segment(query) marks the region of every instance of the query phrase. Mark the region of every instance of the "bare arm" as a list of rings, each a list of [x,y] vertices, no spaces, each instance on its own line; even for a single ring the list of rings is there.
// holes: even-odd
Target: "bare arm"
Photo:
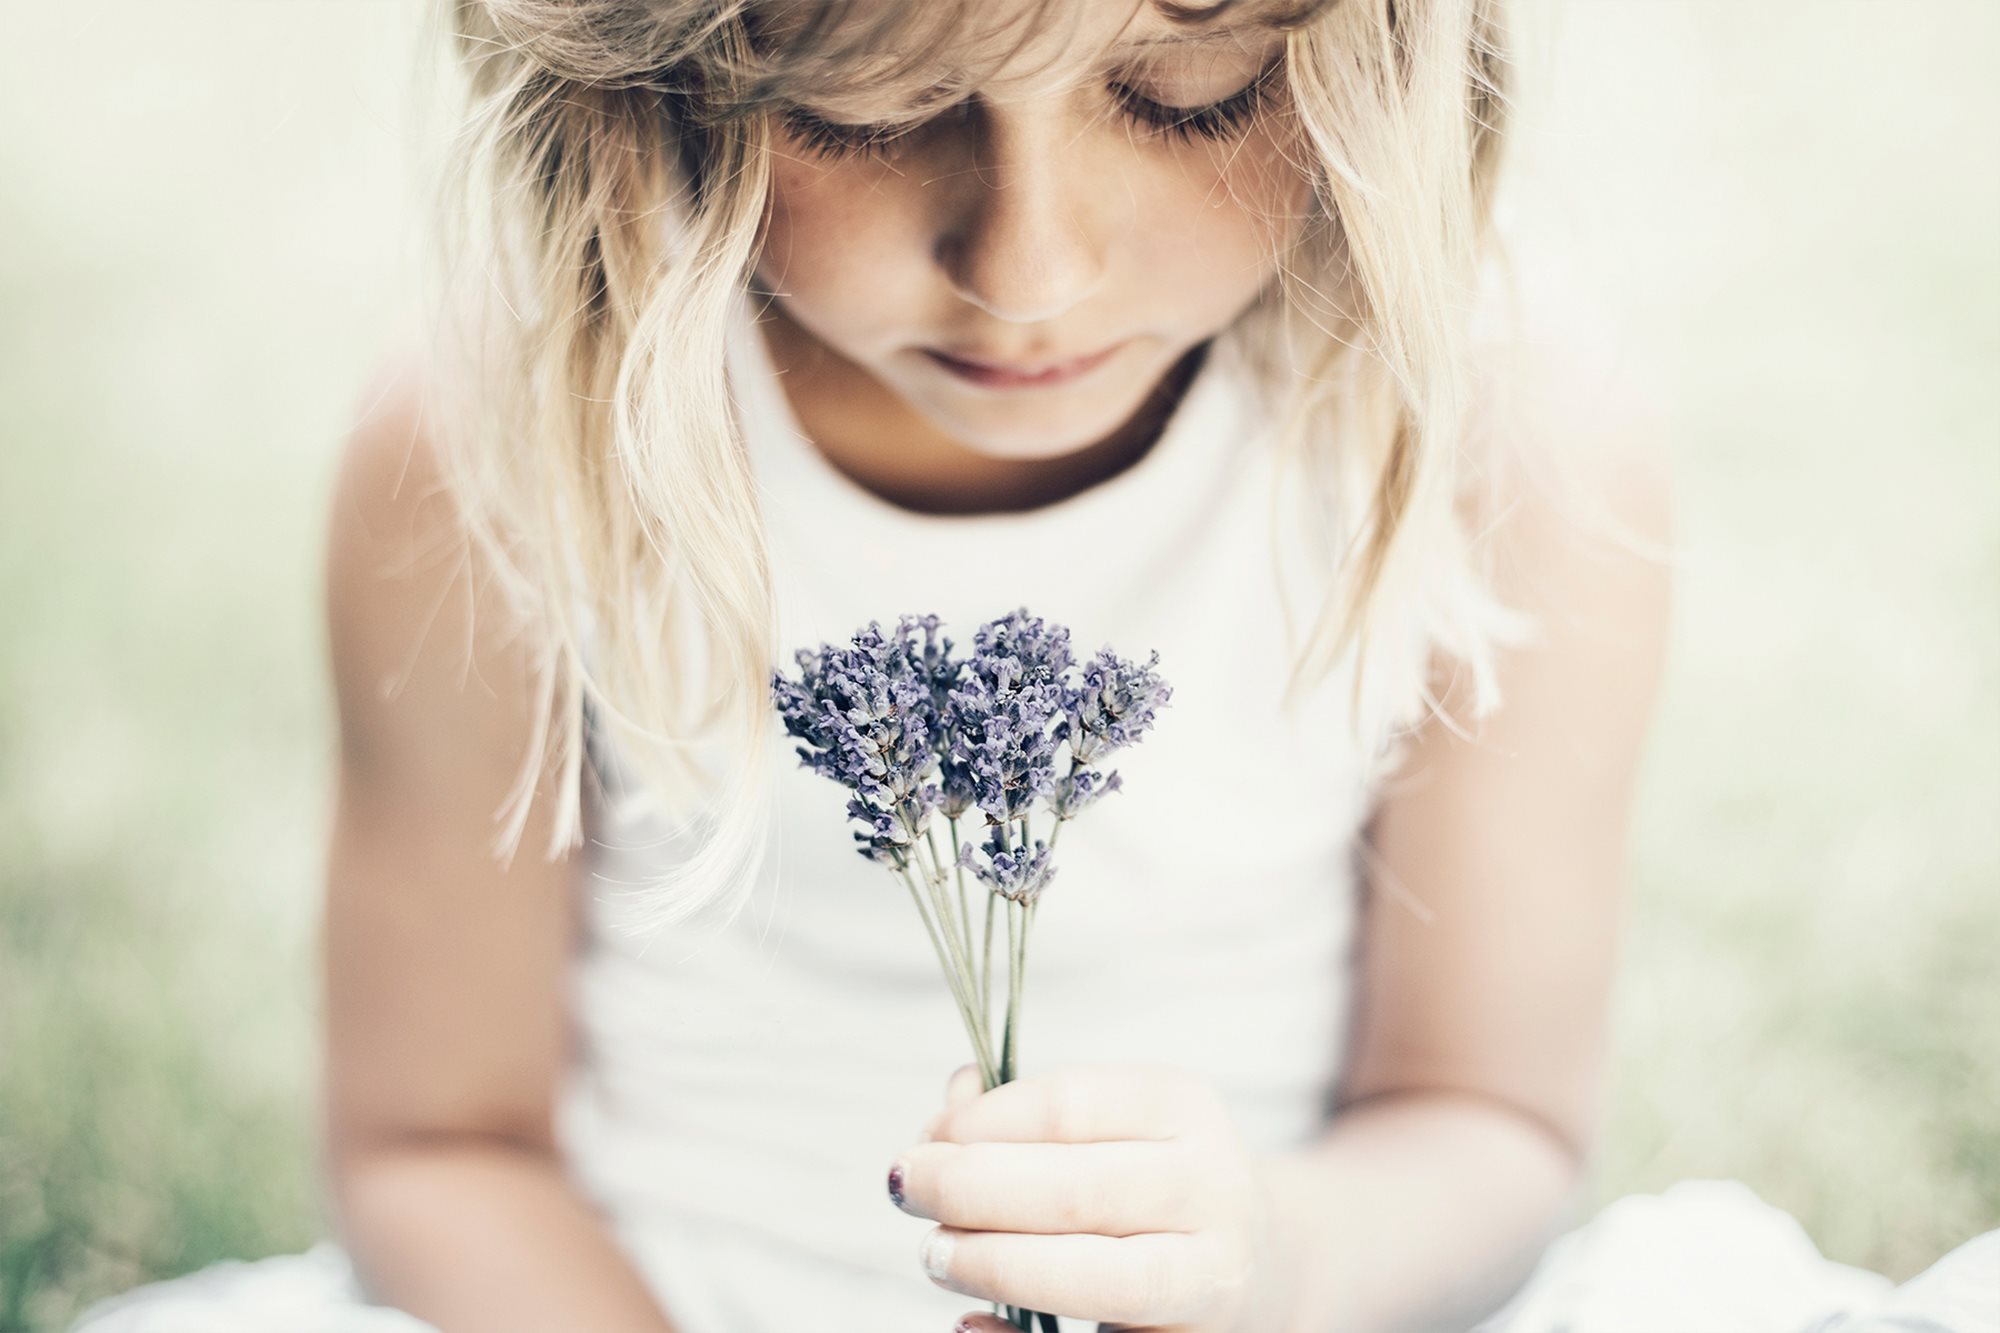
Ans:
[[[1371,893],[1362,933],[1359,1011],[1339,1113],[1311,1149],[1269,1161],[1269,1177],[1288,1238],[1292,1317],[1287,1331],[1465,1330],[1516,1290],[1550,1240],[1574,1221],[1593,1139],[1615,957],[1630,794],[1663,654],[1669,585],[1664,564],[1579,530],[1571,513],[1524,486],[1501,522],[1501,594],[1542,621],[1542,643],[1507,655],[1501,669],[1504,706],[1466,740],[1433,723],[1383,797],[1370,828]],[[1632,422],[1574,423],[1584,480],[1604,510],[1645,541],[1665,545],[1667,505],[1663,466],[1619,433]]]
[[[563,1175],[553,1136],[553,1101],[567,1046],[564,979],[575,936],[572,887],[580,857],[546,860],[554,783],[544,782],[510,868],[491,854],[495,812],[524,757],[533,711],[523,644],[506,641],[490,587],[460,540],[422,431],[419,376],[406,367],[388,373],[347,446],[330,518],[326,578],[329,638],[340,723],[338,798],[327,868],[324,934],[327,1170],[340,1232],[371,1295],[452,1333],[540,1333],[563,1327],[610,1333],[671,1333],[672,1328],[605,1227]]]

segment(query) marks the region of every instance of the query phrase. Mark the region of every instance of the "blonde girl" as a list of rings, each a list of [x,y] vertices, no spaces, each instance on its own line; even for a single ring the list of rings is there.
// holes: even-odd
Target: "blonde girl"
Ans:
[[[351,451],[332,550],[333,639],[345,741],[329,902],[331,1179],[348,1249],[377,1298],[447,1329],[942,1328],[989,1302],[1132,1326],[1214,1331],[1400,1326],[1481,1314],[1517,1283],[1577,1188],[1590,1147],[1628,786],[1651,694],[1666,596],[1661,565],[1584,547],[1509,466],[1471,344],[1494,305],[1491,213],[1508,105],[1505,17],[1489,0],[750,4],[713,0],[462,0],[454,18],[467,73],[442,365],[398,377]],[[1162,649],[1181,713],[1151,743],[1158,766],[1213,764],[1191,652],[1093,602],[1064,615],[1031,552],[1062,544],[1085,585],[1183,497],[1137,497],[1075,533],[1017,526],[1145,479],[1192,378],[1226,374],[1263,412],[1219,412],[1187,449],[1269,453],[1290,564],[1280,618],[1231,634],[1194,572],[1172,615],[1213,622],[1279,724],[1235,741],[1261,775],[1189,781],[1212,820],[1237,782],[1302,788],[1268,798],[1312,847],[1337,847],[1397,748],[1413,778],[1370,808],[1372,877],[1411,900],[1371,914],[1351,1006],[1317,989],[1340,974],[1331,951],[1275,1002],[1360,1016],[1324,1133],[1240,1124],[1268,1072],[1137,1059],[1191,1024],[1156,1004],[1153,1030],[1093,1033],[1068,1068],[963,1103],[920,1144],[923,1109],[862,1053],[807,1070],[747,1072],[707,1110],[761,1118],[760,1098],[782,1098],[791,1127],[713,1184],[816,1216],[785,1255],[754,1266],[720,1245],[702,1249],[745,1292],[696,1289],[689,1228],[624,1230],[679,1187],[566,1179],[560,1142],[628,1136],[630,1161],[688,1174],[716,1143],[562,1120],[564,912],[592,786],[584,716],[690,834],[605,876],[597,890],[672,923],[741,912],[761,867],[781,878],[770,953],[809,956],[804,900],[836,893],[852,858],[833,831],[769,864],[763,783],[768,673],[789,648],[919,606],[895,570],[932,552],[972,594],[956,630],[1023,600],[1088,637]],[[840,530],[771,530],[804,460],[758,453],[726,348],[747,291],[797,433],[852,487],[928,521],[913,534],[862,509]],[[876,1181],[854,1200],[782,1183],[816,1105],[874,1085],[899,1139],[843,1144]],[[946,1246],[893,1245],[899,1281],[869,1279],[824,1231],[899,1221],[880,1181],[894,1167],[902,1201]],[[1589,440],[1622,518],[1657,533],[1660,488],[1615,435]],[[1115,1001],[1038,975],[1028,1070],[1058,1062],[1050,1023],[1088,1022]],[[709,1066],[600,1034],[597,1060],[673,1064],[645,1081],[668,1118]],[[840,541],[897,543],[848,600],[785,571],[835,559]],[[1238,1044],[1288,1020],[1231,999],[1261,942],[1246,935],[1211,1002]],[[1249,894],[1210,922],[1263,911],[1251,929],[1339,938],[1340,922]],[[1163,898],[1166,866],[1067,863],[1076,902],[1135,879]],[[891,1043],[882,999],[798,990],[800,1005],[845,1004],[851,1044]],[[1128,770],[1128,815],[1169,846],[1168,775]],[[1497,657],[1504,606],[1560,611],[1533,652]],[[947,543],[998,514],[1014,578]],[[944,1025],[909,1065],[935,1088],[966,1053]],[[1324,1057],[1269,1037],[1269,1058],[1304,1074]],[[392,540],[431,572],[384,581]],[[1287,733],[1341,762],[1288,767]],[[658,992],[657,1005],[720,1003],[719,987]],[[890,946],[934,969],[911,922]],[[1338,865],[1321,856],[1315,896],[1335,897]],[[1276,1080],[1302,1107],[1331,1089]],[[429,654],[381,697],[421,636]],[[1165,934],[1154,950],[1200,948],[1200,935]]]
[[[1574,1213],[1595,1137],[1628,805],[1665,637],[1664,486],[1640,425],[1560,312],[1522,320],[1493,223],[1510,107],[1509,15],[1493,0],[460,0],[444,12],[462,81],[432,343],[387,364],[351,436],[331,513],[327,591],[341,758],[326,896],[326,1167],[340,1243],[109,1302],[93,1331],[180,1312],[195,1326],[620,1333],[1000,1329],[1005,1306],[1172,1333],[1552,1327],[1580,1318],[1551,1269],[1496,1316]],[[792,648],[905,612],[941,611],[958,634],[1020,603],[1132,651],[1158,647],[1176,699],[1095,828],[1070,840],[1037,947],[1026,1077],[982,1092],[937,974],[904,901],[845,849],[837,801],[794,771],[770,724],[769,671]]]

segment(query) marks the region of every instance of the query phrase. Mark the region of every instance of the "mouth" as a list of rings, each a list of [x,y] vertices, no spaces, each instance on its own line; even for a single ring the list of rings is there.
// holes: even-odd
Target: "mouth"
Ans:
[[[1086,355],[1026,362],[982,357],[970,352],[950,353],[934,348],[921,348],[926,357],[964,382],[985,388],[1014,390],[1053,387],[1078,380],[1105,362],[1123,346],[1122,342]]]

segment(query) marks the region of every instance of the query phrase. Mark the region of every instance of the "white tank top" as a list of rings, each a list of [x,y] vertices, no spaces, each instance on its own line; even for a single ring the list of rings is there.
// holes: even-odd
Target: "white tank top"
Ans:
[[[1355,913],[1352,842],[1371,801],[1337,673],[1289,717],[1277,706],[1289,657],[1275,578],[1273,532],[1274,431],[1234,331],[1217,337],[1157,442],[1128,469],[1061,502],[1018,514],[937,517],[894,506],[834,469],[801,432],[745,298],[730,352],[730,372],[767,521],[782,655],[906,613],[938,613],[961,646],[980,622],[1019,606],[1070,626],[1079,657],[1107,643],[1129,657],[1156,649],[1174,695],[1149,736],[1117,757],[1126,784],[1066,831],[1031,941],[1020,1035],[1023,1073],[1124,1060],[1173,1062],[1214,1080],[1253,1148],[1276,1149],[1314,1136],[1327,1115],[1346,1040]],[[972,1055],[937,959],[905,887],[852,850],[842,790],[799,767],[791,742],[774,725],[775,808],[769,852],[748,906],[720,933],[709,922],[635,940],[613,928],[612,903],[675,855],[645,804],[622,804],[596,834],[588,937],[573,974],[580,1051],[559,1109],[558,1132],[577,1176],[683,1333],[780,1333],[814,1317],[890,1330],[941,1329],[978,1302],[933,1286],[916,1261],[926,1221],[900,1212],[885,1193],[888,1167],[941,1105],[947,1075]]]

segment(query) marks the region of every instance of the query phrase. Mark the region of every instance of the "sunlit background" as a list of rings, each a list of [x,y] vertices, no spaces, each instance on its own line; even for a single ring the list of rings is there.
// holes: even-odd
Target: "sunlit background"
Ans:
[[[1562,261],[1623,327],[1623,347],[1662,388],[1678,455],[1683,561],[1671,673],[1643,786],[1600,1200],[1693,1177],[1735,1177],[1800,1218],[1826,1255],[1904,1278],[2000,1218],[2000,832],[2000,79],[2000,6],[1985,0],[1540,0],[1520,13],[1527,73],[1517,209],[1536,263]],[[219,1259],[303,1249],[323,1231],[314,1185],[315,913],[333,753],[318,587],[322,516],[336,450],[366,370],[410,310],[422,183],[417,0],[119,0],[9,7],[0,44],[0,476],[0,1330],[57,1329],[88,1299]]]

